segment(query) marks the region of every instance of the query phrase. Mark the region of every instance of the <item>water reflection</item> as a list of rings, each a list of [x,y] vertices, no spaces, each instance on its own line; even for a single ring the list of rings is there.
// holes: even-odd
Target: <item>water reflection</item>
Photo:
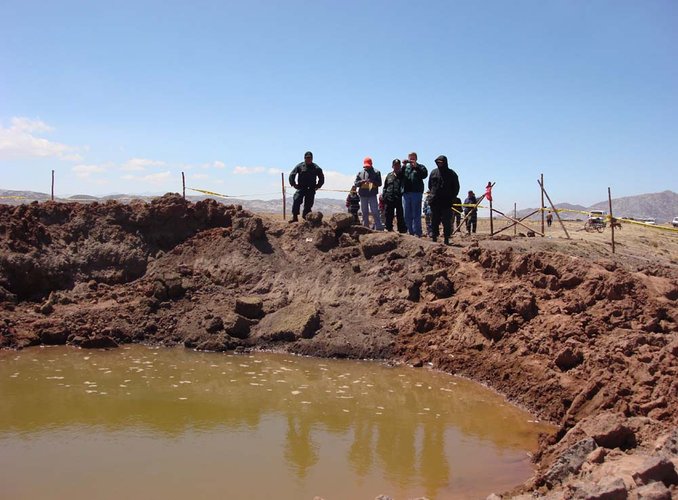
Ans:
[[[449,497],[466,492],[469,485],[487,484],[487,467],[495,467],[496,474],[510,486],[529,476],[530,468],[525,452],[535,448],[537,433],[548,429],[530,421],[529,415],[505,404],[502,399],[474,384],[437,373],[403,368],[388,368],[372,363],[318,360],[277,355],[241,356],[199,353],[178,349],[155,349],[135,346],[108,352],[83,351],[59,347],[0,354],[0,394],[4,395],[0,411],[0,445],[10,446],[13,441],[51,431],[74,429],[116,433],[133,429],[136,434],[183,441],[189,432],[236,440],[238,434],[246,436],[244,450],[261,437],[265,454],[296,478],[297,492],[307,492],[312,485],[328,486],[328,476],[345,477],[348,484],[381,485],[379,492],[422,494]],[[220,450],[220,458],[237,452],[236,444],[229,442],[227,451]],[[336,490],[324,490],[324,494],[337,498]],[[475,469],[478,474],[473,480],[469,475]]]

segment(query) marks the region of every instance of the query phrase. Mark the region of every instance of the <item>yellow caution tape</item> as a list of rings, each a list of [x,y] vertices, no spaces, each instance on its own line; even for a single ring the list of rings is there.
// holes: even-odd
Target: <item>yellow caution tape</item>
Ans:
[[[0,196],[0,199],[27,199],[27,197],[21,196]]]
[[[612,217],[608,214],[606,214],[603,216],[606,222],[611,222],[612,218],[617,222],[621,222],[638,225],[644,227],[648,228],[668,231],[673,232],[678,232],[678,228],[669,227],[658,225],[652,224],[648,224],[644,222],[630,219],[626,218]],[[582,214],[583,215],[588,216],[592,215],[590,211],[585,211],[570,209],[556,209],[555,212],[562,212]],[[555,210],[548,208],[542,208],[541,211],[547,211],[552,212]]]

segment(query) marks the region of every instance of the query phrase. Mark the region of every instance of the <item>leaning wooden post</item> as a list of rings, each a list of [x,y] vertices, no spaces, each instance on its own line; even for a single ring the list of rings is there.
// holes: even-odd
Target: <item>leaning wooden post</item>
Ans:
[[[486,195],[488,192],[488,188],[490,195],[488,196],[489,200],[490,220],[490,235],[492,236],[494,235],[493,224],[493,203],[491,193],[492,186],[491,182],[488,182],[488,184],[486,188]]]
[[[53,169],[51,172],[52,179],[51,180],[51,200],[54,201],[54,192],[55,176],[55,172]]]
[[[611,193],[610,187],[608,187],[609,214],[610,216],[611,237],[612,251],[613,255],[615,252],[615,220],[613,216],[612,208]]]
[[[284,174],[285,173],[281,172],[281,176],[282,194],[283,217],[283,220],[287,219],[286,218],[286,192],[285,185]]]
[[[181,173],[182,177],[182,188],[183,198],[185,201],[186,197],[185,190],[186,189],[185,182],[185,176],[184,172]]]
[[[514,201],[514,219],[517,219],[517,205]],[[514,225],[514,236],[518,235],[517,234],[517,225]]]
[[[540,205],[541,213],[541,230],[542,234],[545,234],[545,221],[544,210],[545,206],[544,201],[544,179],[543,172],[540,176],[541,197],[541,207]]]
[[[542,182],[538,180],[542,191],[542,196],[545,195],[548,200],[553,211],[556,215],[560,223],[562,228],[566,235],[568,239],[571,239],[567,230],[560,216],[558,211],[555,207],[548,194],[544,188]],[[543,208],[542,210],[542,231],[543,229]]]

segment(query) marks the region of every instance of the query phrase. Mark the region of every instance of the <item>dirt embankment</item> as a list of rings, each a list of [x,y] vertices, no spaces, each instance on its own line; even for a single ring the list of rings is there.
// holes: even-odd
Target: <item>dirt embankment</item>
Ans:
[[[431,366],[482,381],[559,426],[558,434],[544,440],[537,456],[538,475],[506,496],[526,493],[561,498],[669,498],[678,494],[678,329],[676,268],[669,266],[640,267],[624,259],[582,257],[582,249],[551,241],[547,252],[533,239],[458,238],[453,248],[393,233],[376,233],[350,223],[350,218],[339,214],[324,222],[320,214],[311,214],[308,221],[293,225],[262,219],[237,207],[207,201],[193,204],[171,194],[147,204],[70,204],[48,203],[16,207],[0,206],[0,347],[69,343],[86,347],[105,347],[127,342],[182,343],[188,347],[209,350],[268,348],[319,356],[378,358]]]

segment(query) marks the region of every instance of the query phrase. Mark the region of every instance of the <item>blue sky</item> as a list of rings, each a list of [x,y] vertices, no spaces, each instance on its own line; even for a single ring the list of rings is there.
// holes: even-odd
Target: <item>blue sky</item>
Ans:
[[[186,171],[188,185],[228,194],[271,198],[280,190],[280,172],[287,174],[309,148],[327,175],[329,188],[346,190],[368,155],[385,176],[393,159],[417,150],[421,162],[433,169],[435,156],[445,154],[460,177],[462,190],[481,192],[489,179],[495,182],[495,203],[499,208],[538,206],[540,172],[554,201],[587,205],[606,199],[609,185],[615,197],[678,189],[678,2],[673,0],[465,1],[220,1],[0,1],[0,188],[49,191],[51,169],[56,170],[58,194],[157,193],[180,190],[181,172]]]

